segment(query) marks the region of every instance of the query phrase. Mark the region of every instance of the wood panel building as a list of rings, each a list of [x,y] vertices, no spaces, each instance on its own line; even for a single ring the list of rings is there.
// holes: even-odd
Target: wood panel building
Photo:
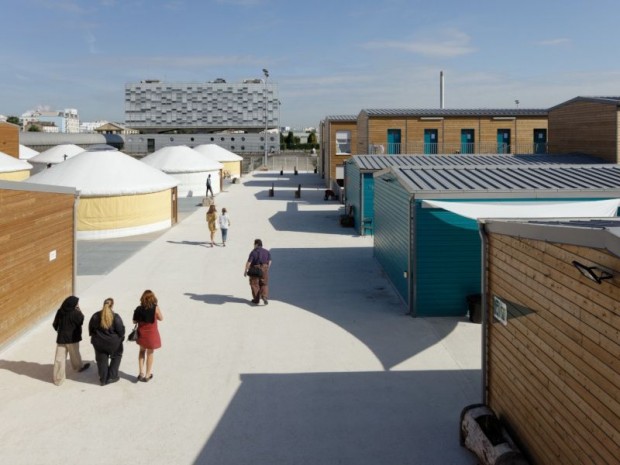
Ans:
[[[620,133],[620,97],[577,97],[549,109],[549,150],[558,153],[564,153],[575,152],[591,154],[611,163],[619,163]]]
[[[337,116],[328,116],[321,122],[320,127],[321,150],[318,170],[325,180],[325,186],[330,189],[334,189],[338,186],[342,186],[344,177],[344,164],[352,156],[356,154],[357,142],[357,115],[339,115]]]
[[[16,158],[19,158],[19,126],[11,123],[4,122],[0,122],[0,152],[2,152]]]
[[[0,286],[0,345],[4,345],[59,307],[61,302],[74,291],[75,267],[75,213],[76,193],[74,189],[29,184],[25,182],[0,181]]]
[[[576,221],[531,221],[483,220],[480,227],[484,238],[485,287],[483,304],[485,341],[483,361],[485,400],[536,465],[617,465],[620,448],[620,220],[607,218]]]

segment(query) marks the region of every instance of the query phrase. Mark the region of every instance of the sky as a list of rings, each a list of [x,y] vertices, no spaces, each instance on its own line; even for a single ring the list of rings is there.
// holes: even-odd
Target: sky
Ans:
[[[544,108],[548,108],[578,96],[620,96],[620,38],[617,22],[620,12],[619,0],[433,0],[317,0],[305,2],[278,0],[22,0],[3,3],[0,35],[0,114],[19,116],[29,109],[78,109],[81,121],[107,120],[124,122],[124,86],[147,78],[173,82],[202,82],[224,77],[228,83],[263,77],[262,68],[269,69],[269,82],[277,84],[281,103],[280,124],[294,128],[316,127],[328,115],[356,115],[363,109],[435,109],[440,107],[440,71],[444,72],[444,108],[516,108]]]

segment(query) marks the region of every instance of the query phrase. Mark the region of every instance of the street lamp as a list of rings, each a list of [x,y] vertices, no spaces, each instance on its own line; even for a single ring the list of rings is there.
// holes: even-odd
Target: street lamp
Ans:
[[[269,76],[269,71],[266,69],[262,69],[263,73],[265,77],[264,82],[265,107],[265,123],[264,146],[264,165],[266,169],[267,167],[268,148],[267,144],[268,124],[268,110],[267,87],[267,80]]]

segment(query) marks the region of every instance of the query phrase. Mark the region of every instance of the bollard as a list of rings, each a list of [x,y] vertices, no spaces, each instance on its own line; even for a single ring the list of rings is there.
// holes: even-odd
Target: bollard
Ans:
[[[294,168],[294,175],[298,175],[298,171],[296,165]]]
[[[283,169],[281,169],[280,172],[280,176],[284,175],[283,174]]]
[[[269,188],[269,197],[274,197],[275,190],[274,187],[274,183],[272,183],[272,186],[270,190]]]
[[[297,190],[295,192],[295,198],[300,198],[301,196],[301,184],[299,184]]]

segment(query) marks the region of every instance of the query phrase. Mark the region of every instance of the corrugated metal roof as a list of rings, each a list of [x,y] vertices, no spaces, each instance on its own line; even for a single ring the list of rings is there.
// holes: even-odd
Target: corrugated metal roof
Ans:
[[[458,198],[539,197],[571,198],[582,197],[586,198],[599,197],[620,197],[620,165],[599,164],[592,165],[493,166],[428,168],[422,169],[407,167],[391,167],[388,172],[378,174],[379,178],[397,180],[409,192],[420,198]]]
[[[482,116],[493,117],[541,116],[548,116],[548,109],[520,109],[514,108],[512,109],[363,109],[361,112],[373,117],[397,117],[401,116],[424,117],[468,116],[473,116],[478,117]]]
[[[600,164],[605,163],[600,158],[583,155],[456,155],[356,155],[350,158],[347,163],[356,163],[362,171],[375,171],[393,166],[424,167],[495,166],[527,165],[531,166],[542,165],[575,164]]]
[[[323,120],[327,122],[336,121],[345,122],[343,121],[350,122],[356,122],[357,120],[357,115],[329,115],[331,116],[326,116]]]

